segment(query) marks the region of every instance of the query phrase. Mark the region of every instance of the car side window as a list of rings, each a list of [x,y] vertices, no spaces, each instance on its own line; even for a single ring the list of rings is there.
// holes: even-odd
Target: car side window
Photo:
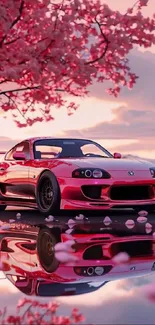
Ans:
[[[11,149],[5,157],[5,160],[13,161],[14,160],[13,155],[16,151],[20,152],[20,151],[25,153],[27,161],[29,158],[30,160],[30,149],[29,144],[26,140],[25,142],[21,143],[13,148],[14,149]]]

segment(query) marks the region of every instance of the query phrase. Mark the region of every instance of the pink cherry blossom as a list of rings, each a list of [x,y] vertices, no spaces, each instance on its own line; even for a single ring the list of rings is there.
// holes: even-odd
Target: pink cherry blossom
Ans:
[[[129,262],[130,258],[130,256],[125,252],[121,252],[119,253],[112,258],[114,259],[112,259],[115,264],[118,265],[123,264]]]
[[[149,0],[138,0],[124,13],[113,10],[101,0],[64,0],[56,1],[44,0],[40,1],[36,0],[0,0],[0,93],[1,109],[6,115],[10,112],[18,127],[32,126],[34,123],[54,120],[52,107],[67,108],[68,115],[72,115],[78,107],[74,100],[70,101],[66,98],[88,95],[89,86],[95,81],[102,83],[108,80],[112,82],[112,86],[108,90],[110,95],[117,97],[121,91],[123,87],[133,88],[138,77],[130,68],[130,63],[127,58],[129,53],[136,46],[148,48],[155,44],[155,37],[154,33],[155,19],[154,14],[150,18],[143,16],[142,9],[148,4]]]
[[[128,220],[127,220],[125,224],[128,229],[130,229],[134,228],[135,224],[134,220],[130,219]]]

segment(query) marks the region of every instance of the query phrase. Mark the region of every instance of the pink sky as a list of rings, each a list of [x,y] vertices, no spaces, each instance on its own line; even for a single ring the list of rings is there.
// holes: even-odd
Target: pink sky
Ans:
[[[119,98],[115,99],[109,96],[105,91],[106,85],[93,85],[88,98],[82,99],[78,99],[80,106],[79,110],[75,112],[74,116],[68,117],[64,110],[54,110],[55,122],[37,124],[30,128],[22,129],[18,129],[9,116],[6,120],[0,117],[0,131],[1,149],[7,149],[18,140],[33,136],[43,135],[48,136],[76,136],[92,138],[99,142],[113,152],[118,150],[122,153],[130,153],[137,155],[155,158],[155,153],[154,138],[155,134],[154,121],[154,108],[155,96],[154,87],[155,65],[155,47],[147,51],[136,49],[130,54],[130,65],[132,69],[140,77],[133,91],[123,90]],[[124,0],[108,0],[106,1],[112,8],[123,11],[134,4],[134,0],[122,1]],[[150,15],[155,11],[154,0],[150,0],[148,7],[143,10],[145,15]]]

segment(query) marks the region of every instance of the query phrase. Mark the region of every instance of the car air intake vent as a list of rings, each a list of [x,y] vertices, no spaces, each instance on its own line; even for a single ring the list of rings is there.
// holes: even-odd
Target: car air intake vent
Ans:
[[[89,198],[92,199],[100,199],[101,195],[101,193],[102,187],[100,186],[88,186],[84,185],[83,187],[82,185],[82,190],[84,195]]]

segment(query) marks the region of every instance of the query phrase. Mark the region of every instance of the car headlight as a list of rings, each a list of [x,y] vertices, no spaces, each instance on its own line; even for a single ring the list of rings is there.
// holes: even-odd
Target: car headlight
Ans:
[[[151,168],[150,167],[150,172],[152,176],[152,178],[155,178],[155,167]]]
[[[79,168],[81,169],[77,169],[73,171],[72,176],[74,178],[88,178],[95,179],[93,178],[98,179],[107,179],[111,178],[110,174],[107,171],[99,169],[85,168]]]

